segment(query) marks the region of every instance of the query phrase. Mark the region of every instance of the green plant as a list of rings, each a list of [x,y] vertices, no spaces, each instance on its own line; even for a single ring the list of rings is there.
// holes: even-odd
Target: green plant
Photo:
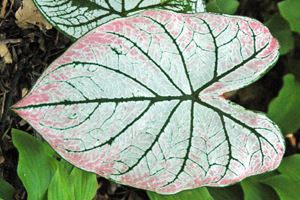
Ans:
[[[273,15],[265,22],[266,26],[270,29],[271,33],[277,38],[280,44],[280,51],[281,55],[283,55],[289,53],[294,47],[294,43],[295,43],[293,35],[291,30],[290,30],[288,22],[283,19],[279,13],[277,13]]]
[[[9,200],[13,199],[14,194],[15,192],[15,188],[9,184],[9,183],[2,179],[0,179],[0,200]]]
[[[210,0],[207,5],[206,7],[207,11],[212,12],[226,14],[234,14],[238,8],[239,4],[240,3],[236,0]]]
[[[291,28],[291,30],[296,32],[300,33],[300,25],[299,23],[300,19],[300,15],[299,11],[300,3],[298,0],[285,0],[283,1],[278,3],[278,7],[283,18],[285,18],[288,22]]]
[[[293,74],[289,74],[284,76],[284,84],[277,98],[276,98],[270,103],[269,108],[268,114],[270,118],[274,120],[281,128],[283,132],[283,133],[287,134],[294,133],[300,128],[300,116],[299,109],[297,109],[299,105],[300,99],[300,85],[299,81],[296,80]]]
[[[92,199],[96,194],[98,187],[97,179],[95,174],[92,174],[72,166],[57,155],[47,143],[40,141],[27,133],[19,130],[13,129],[12,132],[13,142],[19,153],[18,174],[27,192],[28,198],[30,200],[38,200],[43,199],[54,200],[58,200],[62,199],[67,200],[87,200]]]

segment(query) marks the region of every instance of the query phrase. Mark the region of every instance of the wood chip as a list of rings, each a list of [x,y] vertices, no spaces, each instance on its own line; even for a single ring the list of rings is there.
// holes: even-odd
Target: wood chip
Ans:
[[[296,136],[295,138],[294,134],[290,133],[291,134],[287,134],[286,137],[290,142],[292,146],[292,147],[296,147],[297,145]]]
[[[6,0],[2,0],[1,15],[0,13],[1,17],[3,17],[4,18],[6,13],[6,9],[8,1]]]
[[[12,62],[12,57],[6,44],[0,44],[0,56],[2,60],[3,58],[4,63],[9,64],[13,63]]]
[[[27,88],[23,88],[22,91],[22,98],[26,96],[28,94],[29,90]]]
[[[4,164],[5,159],[2,153],[1,147],[0,149],[0,166],[3,162]]]
[[[5,159],[1,154],[0,156],[0,166],[3,162],[4,164]]]
[[[16,39],[8,39],[0,40],[0,44],[16,44],[22,42],[22,39],[20,38]]]
[[[36,7],[32,1],[33,0],[23,0],[23,4],[17,11],[15,15],[16,19],[16,23],[19,27],[24,29],[32,27],[32,25],[36,25],[37,26],[42,30],[48,30],[52,28],[51,24],[48,23],[41,14]]]
[[[224,98],[227,99],[228,99],[237,94],[237,91],[230,91],[232,92],[227,92],[223,94]]]

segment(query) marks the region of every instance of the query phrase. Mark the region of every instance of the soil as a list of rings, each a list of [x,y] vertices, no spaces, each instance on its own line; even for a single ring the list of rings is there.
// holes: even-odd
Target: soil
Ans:
[[[5,64],[1,59],[0,64],[0,164],[0,177],[6,180],[17,189],[16,199],[26,199],[26,192],[16,172],[17,167],[18,155],[17,151],[12,144],[10,132],[12,128],[23,130],[38,137],[40,137],[29,125],[10,110],[10,106],[22,98],[30,89],[47,66],[65,51],[72,43],[70,40],[54,29],[48,31],[44,31],[34,26],[28,29],[21,29],[16,25],[14,14],[21,4],[17,0],[11,8],[8,4],[5,17],[0,19],[0,42],[6,42],[12,55],[13,64]],[[282,85],[282,77],[287,71],[283,66],[286,61],[286,57],[280,57],[280,59],[274,68],[266,74],[263,78],[251,85],[245,88],[228,95],[231,100],[247,108],[258,111],[267,112],[269,102],[277,95]],[[137,200],[147,199],[147,195],[144,191],[115,184],[99,177],[99,181],[101,186],[96,199],[132,199]],[[262,21],[264,20],[265,15],[274,12],[276,0],[266,0],[262,1],[258,0],[241,0],[241,4],[238,13],[239,15],[250,16]],[[298,147],[287,139],[287,155],[297,152],[300,152]],[[300,138],[298,133],[296,141],[298,144]]]

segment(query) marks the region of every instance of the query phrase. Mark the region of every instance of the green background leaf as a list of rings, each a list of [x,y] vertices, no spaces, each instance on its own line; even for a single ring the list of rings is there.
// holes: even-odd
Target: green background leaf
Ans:
[[[239,4],[240,3],[236,0],[210,0],[207,5],[206,7],[207,11],[212,12],[227,14],[233,14],[237,11]]]
[[[209,194],[208,190],[204,187],[196,189],[185,191],[172,195],[163,195],[152,192],[147,192],[148,195],[151,200],[197,200],[195,199],[204,200],[213,200],[212,196]]]
[[[72,187],[72,183],[70,179],[66,178],[69,176],[67,176],[68,172],[62,165],[58,167],[52,180],[49,186],[48,195],[48,200],[74,200],[75,198],[74,192],[74,188]]]
[[[299,110],[300,98],[300,83],[295,79],[294,75],[290,74],[284,76],[284,84],[278,96],[270,103],[268,111],[268,115],[272,120],[278,124],[284,134],[293,133],[299,129],[300,127],[300,114]]]
[[[19,130],[13,129],[12,133],[14,146],[15,145],[19,152],[18,174],[24,185],[28,194],[28,199],[38,200],[46,198],[46,192],[49,200],[58,200],[62,199],[67,200],[90,200],[95,196],[98,188],[98,182],[95,174],[76,168],[72,165],[63,159],[58,160],[57,157],[58,157],[47,143],[38,140],[27,133]]]
[[[243,192],[241,187],[239,184],[235,184],[235,185],[224,187],[209,187],[208,189],[214,200],[223,200],[227,199],[234,200],[243,200]]]
[[[260,181],[270,186],[274,189],[276,190],[276,192],[280,198],[280,200],[296,200],[300,199],[299,193],[300,183],[300,173],[299,169],[300,163],[300,157],[299,153],[294,155],[290,156],[283,159],[283,161],[278,169],[278,171],[282,174],[273,176]]]
[[[247,178],[241,182],[241,185],[243,189],[244,193],[244,200],[275,200],[279,199],[275,191],[270,187],[264,184],[263,184],[252,178]]]
[[[75,199],[80,200],[92,200],[95,195],[97,191],[98,187],[98,183],[95,174],[84,171],[75,167],[74,167],[70,175],[70,179],[72,184],[73,184],[74,189],[74,193]]]
[[[283,175],[279,175],[267,179],[264,181],[263,182],[268,185],[274,188],[280,198],[280,200],[298,200],[300,199],[299,192],[300,184],[300,180],[293,180],[288,177],[288,176]]]
[[[12,132],[13,143],[18,150],[19,154],[19,160],[17,172],[25,187],[28,194],[28,199],[31,200],[44,199],[48,186],[57,167],[56,159],[54,157],[54,151],[47,145],[36,139],[30,135],[25,132],[19,130],[13,129]]]
[[[297,179],[300,183],[300,154],[296,154],[285,158],[284,159],[279,168],[278,167],[279,172],[280,172],[285,175],[290,177],[292,179]]]
[[[85,171],[75,167],[69,163],[62,159],[59,163],[59,167],[56,172],[49,186],[48,191],[48,199],[50,200],[63,199],[82,200],[82,199],[86,200],[90,200],[94,198],[97,192],[98,186],[96,175],[92,173]]]
[[[6,181],[0,178],[0,199],[7,200],[12,200],[15,192],[15,188],[12,186]]]
[[[281,14],[289,23],[292,30],[296,32],[300,33],[300,10],[299,12],[300,5],[300,1],[298,0],[284,0],[286,1],[279,2],[278,5],[279,10]]]
[[[283,55],[287,53],[294,48],[294,38],[289,26],[288,22],[285,20],[277,13],[278,14],[273,15],[265,24],[270,30],[273,35],[273,36],[277,38],[280,44],[280,54]]]

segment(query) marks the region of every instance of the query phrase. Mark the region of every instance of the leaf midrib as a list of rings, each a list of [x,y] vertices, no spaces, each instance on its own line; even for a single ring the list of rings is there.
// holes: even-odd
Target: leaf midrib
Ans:
[[[64,105],[64,106],[80,104],[97,103],[101,104],[104,103],[122,103],[131,102],[146,101],[150,101],[154,103],[157,102],[169,101],[178,100],[185,101],[189,100],[196,101],[195,96],[191,94],[192,95],[187,95],[177,96],[165,96],[145,97],[139,97],[119,98],[100,98],[84,100],[73,101],[67,100],[58,102],[46,103],[28,105],[23,107],[13,107],[13,109],[18,110],[23,109],[27,109],[43,107],[52,106]]]

